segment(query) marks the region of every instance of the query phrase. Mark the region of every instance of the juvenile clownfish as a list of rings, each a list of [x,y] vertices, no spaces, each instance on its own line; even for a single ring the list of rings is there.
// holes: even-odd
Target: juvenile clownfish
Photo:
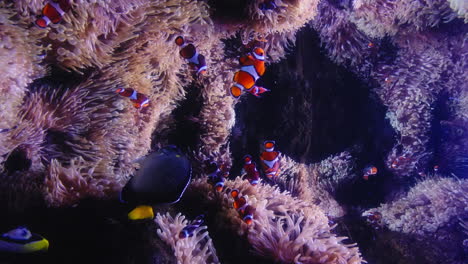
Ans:
[[[116,94],[117,93],[125,97],[129,97],[131,102],[132,102],[134,107],[138,109],[141,109],[146,107],[149,106],[149,101],[148,97],[141,93],[139,93],[134,90],[130,88],[120,88],[116,90]]]
[[[261,48],[255,47],[252,52],[247,55],[240,58],[239,60],[241,67],[239,71],[235,73],[233,80],[235,83],[230,89],[231,95],[235,98],[239,98],[243,90],[249,91],[255,84],[258,79],[264,74],[265,70],[265,51]]]
[[[190,43],[186,43],[183,37],[182,36],[178,36],[175,40],[176,44],[181,47],[179,54],[185,59],[186,59],[191,67],[195,68],[197,76],[198,75],[202,74],[206,74],[207,70],[206,61],[204,56],[198,53],[194,45]]]
[[[249,90],[246,91],[253,95],[259,98],[261,93],[269,92],[270,90],[266,88],[258,86],[255,86],[255,85]]]
[[[182,239],[189,237],[192,237],[195,230],[203,224],[204,220],[203,221],[204,216],[203,215],[199,215],[188,225],[183,228],[180,232],[179,234],[179,238]]]
[[[365,167],[363,171],[364,174],[363,177],[364,180],[368,180],[370,175],[376,175],[378,171],[376,167],[371,165],[366,167]]]
[[[231,191],[231,195],[234,199],[233,205],[234,209],[236,209],[244,222],[249,225],[252,224],[255,211],[255,208],[250,205],[248,205],[245,197],[239,197],[239,189],[235,189]]]
[[[280,166],[280,154],[278,151],[274,151],[275,143],[275,141],[265,141],[264,144],[265,151],[263,151],[260,157],[260,158],[262,162],[262,166],[265,173],[268,178],[272,178],[278,174]]]
[[[27,228],[23,227],[19,227],[3,234],[0,238],[0,252],[25,253],[31,253],[41,251],[47,251],[49,246],[48,240],[37,234],[31,233]]]
[[[264,1],[265,2],[259,4],[259,9],[263,11],[276,9],[277,7],[277,6],[274,0],[268,0]]]
[[[35,22],[36,26],[37,26],[41,28],[45,28],[51,23],[55,23],[53,24],[59,23],[62,19],[63,15],[71,9],[71,4],[70,6],[69,0],[58,0],[56,1],[48,1],[47,3],[42,10],[42,17],[38,18]]]
[[[438,164],[437,166],[436,164],[433,168],[434,172],[438,172],[439,168]]]
[[[245,157],[244,155],[244,164],[243,168],[247,175],[247,178],[250,183],[250,184],[254,186],[258,184],[259,180],[259,173],[256,167],[256,163],[254,162],[252,162],[252,158],[250,155],[246,155]]]
[[[222,191],[224,187],[225,177],[227,173],[222,170],[223,168],[220,169],[216,163],[214,162],[213,162],[208,165],[207,169],[208,177],[208,183],[212,184],[217,192],[221,192]]]

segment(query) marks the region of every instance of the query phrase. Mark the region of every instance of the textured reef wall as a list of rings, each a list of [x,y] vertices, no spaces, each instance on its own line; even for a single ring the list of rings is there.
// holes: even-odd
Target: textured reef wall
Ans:
[[[2,117],[0,121],[0,197],[2,209],[12,215],[36,208],[79,206],[83,200],[113,200],[139,166],[133,161],[166,144],[176,144],[188,153],[194,167],[194,179],[182,204],[169,210],[172,214],[156,216],[157,235],[171,247],[180,263],[216,263],[232,259],[219,236],[232,237],[237,249],[247,249],[253,261],[289,263],[361,263],[366,259],[375,263],[422,261],[426,263],[462,263],[466,250],[466,233],[461,232],[468,222],[467,201],[468,144],[467,33],[466,1],[402,1],[266,0],[218,1],[160,0],[114,1],[72,0],[61,21],[42,28],[33,25],[47,1],[0,1],[0,68],[5,75],[0,84]],[[263,78],[271,91],[262,98],[233,98],[229,93],[234,74],[239,68],[238,59],[252,40],[260,40],[266,52],[267,73]],[[283,155],[281,172],[275,180],[266,179],[255,187],[238,177],[239,160],[247,152],[258,155],[258,147],[265,139],[277,139]],[[202,166],[207,159],[232,169],[224,188],[239,190],[256,210],[252,225],[245,224],[232,206],[233,201],[228,192],[215,193]],[[197,76],[180,54],[174,39],[181,35],[206,57],[207,74]],[[181,240],[176,236],[188,222],[174,211],[192,212],[198,210],[207,212],[208,226],[199,227],[191,239]],[[127,98],[114,92],[128,87],[149,97],[149,106],[136,110]],[[379,174],[366,182],[362,178],[362,170],[370,159],[378,166]],[[188,142],[178,138],[187,123],[195,131]],[[385,259],[377,251],[383,244],[397,259]],[[385,123],[392,132],[385,134],[374,127]],[[378,241],[370,245],[363,233],[372,233]],[[451,240],[454,250],[445,252],[444,240]],[[357,128],[371,127],[362,136]],[[353,245],[344,236],[352,237]],[[404,241],[403,247],[394,241]],[[368,107],[355,107],[370,103]]]

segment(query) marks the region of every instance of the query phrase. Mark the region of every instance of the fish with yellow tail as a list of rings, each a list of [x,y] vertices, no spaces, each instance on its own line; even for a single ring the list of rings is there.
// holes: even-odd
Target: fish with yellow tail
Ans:
[[[32,233],[25,227],[19,227],[9,231],[1,235],[0,240],[0,252],[21,253],[32,253],[42,251],[47,251],[49,247],[49,243],[48,240],[38,234]]]
[[[197,75],[202,75],[206,74],[207,70],[207,67],[205,57],[201,54],[198,53],[195,46],[191,43],[187,43],[185,39],[181,36],[178,36],[175,40],[176,45],[177,45],[181,48],[179,53],[188,63],[195,71],[196,76]]]
[[[265,141],[264,144],[264,151],[261,153],[260,158],[265,175],[269,178],[271,178],[275,177],[279,173],[280,167],[280,152],[274,150],[275,146],[275,141]]]
[[[47,1],[47,3],[42,10],[42,16],[41,16],[35,21],[35,25],[41,28],[45,28],[51,23],[57,24],[58,23],[62,21],[62,18],[65,14],[67,12],[71,9],[71,6],[69,0],[58,0],[54,1]]]
[[[257,96],[261,93],[268,91],[266,88],[261,89],[256,86],[258,90],[251,91],[254,87],[257,81],[265,72],[265,52],[263,48],[258,47],[254,47],[251,52],[244,56],[240,57],[239,62],[241,66],[240,70],[234,74],[233,80],[235,83],[230,89],[231,95],[235,98],[239,98],[244,90],[245,90],[254,95]]]
[[[182,239],[189,237],[192,237],[194,233],[194,231],[202,225],[204,221],[204,215],[199,215],[188,225],[183,228],[179,233],[179,238]]]
[[[240,197],[239,198],[240,194],[238,189],[235,189],[231,191],[231,195],[234,199],[233,206],[238,212],[242,219],[247,225],[251,225],[253,221],[254,214],[256,210],[255,208],[248,204],[246,199],[244,196]]]
[[[130,100],[135,108],[137,109],[141,109],[149,106],[149,100],[147,96],[134,90],[135,89],[127,88],[120,88],[115,91],[119,94],[119,95],[130,98]]]
[[[179,201],[186,189],[190,181],[192,169],[190,161],[182,153],[176,146],[168,146],[150,154],[142,159],[140,168],[134,177],[129,180],[120,193],[120,201],[137,207],[128,214],[129,220],[135,220],[152,219],[154,216],[152,205],[161,204],[172,204]]]

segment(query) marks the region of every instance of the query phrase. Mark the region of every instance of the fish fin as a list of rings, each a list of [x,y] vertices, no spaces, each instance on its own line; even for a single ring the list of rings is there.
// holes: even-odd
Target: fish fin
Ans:
[[[131,220],[137,220],[150,219],[154,218],[154,214],[153,209],[151,206],[145,205],[141,205],[139,206],[138,206],[134,209],[128,214],[128,218]]]

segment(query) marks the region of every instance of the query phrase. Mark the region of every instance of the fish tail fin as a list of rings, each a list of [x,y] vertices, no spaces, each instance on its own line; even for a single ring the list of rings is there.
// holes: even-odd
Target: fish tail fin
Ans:
[[[128,214],[128,218],[131,220],[137,220],[150,219],[154,218],[154,214],[153,209],[151,206],[145,205],[141,205],[139,206],[138,206],[134,209]]]

